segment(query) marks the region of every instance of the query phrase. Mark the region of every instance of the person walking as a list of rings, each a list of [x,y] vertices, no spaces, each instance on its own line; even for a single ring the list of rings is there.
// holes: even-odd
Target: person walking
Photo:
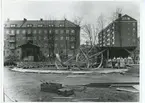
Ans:
[[[117,60],[117,67],[119,70],[120,66],[120,57],[118,57]]]
[[[112,67],[115,68],[116,60],[115,56],[112,60]]]

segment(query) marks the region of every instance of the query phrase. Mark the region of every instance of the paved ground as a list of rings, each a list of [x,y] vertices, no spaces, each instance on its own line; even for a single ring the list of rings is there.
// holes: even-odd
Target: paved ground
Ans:
[[[125,76],[117,73],[109,74],[96,74],[78,75],[58,74],[49,74],[29,73],[25,73],[15,72],[8,69],[9,68],[4,68],[4,89],[5,93],[10,99],[7,98],[8,101],[12,100],[23,101],[27,102],[27,101],[31,102],[32,101],[69,101],[80,101],[77,99],[84,98],[96,98],[95,101],[99,101],[103,102],[108,101],[121,101],[119,102],[126,101],[138,101],[139,95],[138,93],[134,93],[121,91],[116,91],[116,89],[112,88],[98,88],[86,87],[88,88],[84,91],[75,91],[75,95],[72,95],[73,100],[71,99],[57,99],[54,97],[61,97],[61,96],[54,93],[50,93],[42,92],[40,91],[40,87],[41,81],[46,80],[44,81],[50,82],[48,81],[58,82],[62,83],[66,85],[79,85],[86,84],[92,82],[98,82],[118,81],[118,80],[122,81],[129,80],[134,81],[138,81],[139,78],[135,76],[134,77],[128,76],[127,75],[125,79],[124,77]]]

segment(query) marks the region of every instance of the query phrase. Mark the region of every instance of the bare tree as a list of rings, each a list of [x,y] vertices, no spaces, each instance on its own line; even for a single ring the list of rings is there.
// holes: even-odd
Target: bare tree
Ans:
[[[73,19],[74,24],[75,24],[81,27],[82,25],[83,17],[75,16]]]
[[[95,25],[91,24],[85,24],[85,26],[84,24],[82,28],[83,32],[82,30],[82,36],[88,41],[91,46],[95,45],[97,39],[98,33],[98,29]]]
[[[82,31],[83,29],[82,35],[89,43],[91,46],[95,46],[93,45],[97,44],[99,31],[100,33],[104,28],[106,24],[106,19],[105,19],[103,14],[100,15],[100,17],[99,15],[95,24],[86,24],[82,26]]]
[[[116,8],[115,12],[113,12],[110,18],[111,22],[117,19],[119,14],[122,14],[122,8],[118,8],[120,7]]]
[[[103,42],[103,30],[106,25],[106,21],[107,22],[103,14],[101,14],[97,19],[97,25],[98,29],[100,34],[101,32],[102,38],[102,44]]]

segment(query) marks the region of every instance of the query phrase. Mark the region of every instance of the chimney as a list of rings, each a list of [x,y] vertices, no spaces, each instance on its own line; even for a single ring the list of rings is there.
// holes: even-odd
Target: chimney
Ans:
[[[40,21],[43,21],[42,17],[41,19],[40,17]]]
[[[25,18],[22,20],[27,21],[27,19]]]
[[[120,12],[118,15],[118,18],[121,18],[122,14]]]

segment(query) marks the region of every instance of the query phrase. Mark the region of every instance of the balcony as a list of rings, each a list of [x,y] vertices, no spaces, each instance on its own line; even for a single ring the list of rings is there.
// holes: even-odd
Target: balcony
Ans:
[[[9,49],[15,49],[15,46],[10,46]]]
[[[9,36],[15,36],[15,34],[14,33],[10,33]]]
[[[16,42],[15,41],[14,39],[10,40],[7,40],[12,43],[12,42]]]

